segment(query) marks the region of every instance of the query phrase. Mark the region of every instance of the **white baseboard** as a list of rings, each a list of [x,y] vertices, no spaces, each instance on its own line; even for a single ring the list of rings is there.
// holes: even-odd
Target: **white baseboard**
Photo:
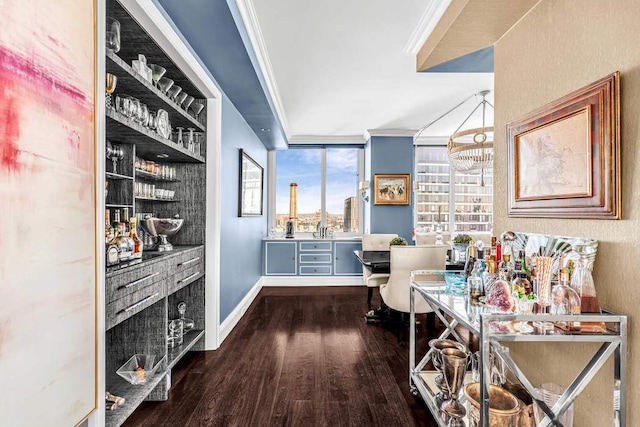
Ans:
[[[234,309],[220,325],[218,346],[220,346],[233,329],[241,319],[264,285],[263,284],[264,277],[262,277],[251,289]]]
[[[268,287],[274,286],[293,287],[333,286],[364,286],[362,276],[278,276],[263,276],[261,281],[263,286]]]

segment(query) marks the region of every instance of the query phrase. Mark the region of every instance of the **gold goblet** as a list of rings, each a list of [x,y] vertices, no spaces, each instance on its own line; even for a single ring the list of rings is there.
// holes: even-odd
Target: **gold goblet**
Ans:
[[[112,100],[112,95],[115,90],[117,83],[117,76],[110,73],[105,73],[106,80],[105,85],[106,90],[105,103],[106,109],[113,109]]]

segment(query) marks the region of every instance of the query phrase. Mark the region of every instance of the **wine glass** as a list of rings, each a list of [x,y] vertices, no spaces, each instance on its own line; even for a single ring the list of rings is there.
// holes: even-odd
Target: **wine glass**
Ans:
[[[189,96],[186,97],[182,104],[182,105],[186,112],[187,111],[189,107],[193,102],[195,99],[194,97],[189,95]]]
[[[147,65],[151,68],[152,74],[152,81],[155,86],[158,87],[158,83],[159,81],[163,76],[166,72],[165,68],[156,64],[149,64]]]
[[[112,100],[112,94],[115,90],[117,82],[117,76],[110,73],[105,73],[106,82],[105,89],[106,87],[105,105],[106,109],[113,109]]]
[[[110,160],[113,162],[113,173],[116,174],[117,172],[117,162],[118,160],[122,160],[124,157],[124,151],[120,145],[118,145],[112,144]]]
[[[120,37],[120,23],[115,19],[107,16],[106,21],[106,32],[105,30],[106,38],[106,48],[110,50],[115,53],[119,52],[121,46]]]

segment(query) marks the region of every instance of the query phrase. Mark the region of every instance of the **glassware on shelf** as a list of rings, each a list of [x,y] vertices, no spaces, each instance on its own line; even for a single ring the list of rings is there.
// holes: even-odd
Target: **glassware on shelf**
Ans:
[[[195,99],[194,97],[189,95],[184,100],[182,104],[182,107],[187,111],[189,107],[193,102]]]
[[[572,276],[570,286],[577,292],[580,297],[580,308],[582,313],[601,313],[601,309],[597,299],[595,287],[591,271],[596,250],[593,246],[584,244],[574,244],[572,247],[574,253],[578,254],[578,258],[575,269]]]
[[[139,123],[144,127],[148,127],[149,123],[149,112],[148,108],[146,104],[141,103],[140,106]]]
[[[105,107],[109,110],[114,108],[113,104],[112,95],[115,90],[117,83],[117,76],[110,73],[106,73],[105,76],[106,79],[105,84],[106,95],[105,98]]]
[[[177,97],[182,91],[182,89],[181,87],[177,85],[173,85],[168,91],[167,93],[170,98],[176,103]]]
[[[179,145],[182,146],[184,145],[183,136],[183,127],[176,127],[177,131],[178,131],[177,135],[176,140],[175,142]]]
[[[106,38],[106,48],[111,51],[115,53],[119,52],[121,46],[120,31],[120,23],[115,19],[107,16],[106,21],[106,28],[105,32]]]
[[[188,132],[189,130],[188,141],[185,148],[187,148],[189,151],[194,152],[194,145],[195,143],[194,138],[194,134],[195,128],[192,128],[191,127],[187,128]]]
[[[194,114],[194,116],[197,120],[198,116],[204,108],[204,103],[200,102],[193,102],[191,105],[191,109]]]
[[[568,285],[568,272],[565,268],[561,268],[559,275],[559,283],[553,287],[551,300],[551,314],[558,315],[578,315],[581,313],[580,304],[580,298],[577,292]],[[556,326],[564,330],[571,331],[580,331],[580,322],[576,321],[555,321]]]
[[[178,105],[182,105],[185,100],[189,95],[185,92],[180,92],[180,93],[176,95],[176,99],[175,99]]]
[[[534,306],[538,299],[532,298],[530,299],[527,295],[522,298],[517,298],[517,309],[519,314],[532,314]],[[520,321],[514,324],[514,328],[518,331],[522,333],[533,333],[533,328],[528,322],[524,321]]]
[[[184,336],[184,324],[183,320],[179,319],[174,319],[169,322],[167,342],[169,347],[172,348],[183,344]]]
[[[159,65],[155,64],[148,64],[148,65],[152,72],[152,81],[154,85],[154,86],[158,87],[158,83],[159,81],[163,76],[166,72],[165,68]]]
[[[440,373],[435,379],[435,383],[440,391],[435,396],[435,402],[438,407],[445,401],[449,399],[449,395],[447,385],[442,373],[442,357],[441,350],[448,348],[455,348],[464,352],[465,346],[455,341],[447,339],[431,339],[428,344],[432,352],[431,357],[434,368]]]
[[[168,94],[168,92],[174,84],[173,80],[166,77],[161,77],[158,81],[157,83],[158,87],[163,93]]]
[[[539,399],[543,401],[551,409],[559,400],[566,389],[565,388],[553,383],[544,383],[536,390],[538,394]],[[562,426],[567,427],[572,427],[573,423],[574,407],[573,402],[559,419]],[[537,425],[541,424],[546,415],[541,409],[534,399],[533,407],[534,409],[534,418]]]
[[[456,348],[446,348],[441,351],[442,363],[442,371],[449,393],[449,399],[442,404],[441,410],[451,417],[447,426],[453,427],[458,426],[464,426],[462,419],[466,414],[465,408],[458,400],[459,393],[463,385],[467,369],[468,355],[466,352]]]
[[[177,307],[180,317],[184,324],[184,331],[185,333],[189,331],[194,328],[195,324],[194,320],[185,317],[187,307],[185,302],[180,302]]]
[[[551,303],[551,282],[553,259],[552,257],[544,256],[538,256],[536,259],[536,268],[537,290],[536,290],[538,305],[544,308],[548,307]]]
[[[118,160],[124,159],[124,151],[121,146],[114,144],[107,140],[106,143],[106,156],[111,160],[113,164],[113,168],[112,172],[117,175],[117,164]]]

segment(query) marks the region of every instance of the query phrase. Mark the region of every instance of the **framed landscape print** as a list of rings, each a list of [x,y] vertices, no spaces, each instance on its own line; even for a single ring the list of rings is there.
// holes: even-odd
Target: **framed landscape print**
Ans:
[[[241,148],[240,153],[239,212],[238,217],[257,216],[262,216],[263,200],[263,168],[244,151]]]
[[[507,125],[508,151],[508,215],[512,217],[536,217],[620,219],[620,173],[619,142],[620,136],[619,73],[615,73],[533,112],[522,118]]]
[[[374,174],[374,205],[410,205],[410,174]]]
[[[0,212],[0,226],[3,231],[0,240],[0,302],[0,384],[12,397],[0,400],[0,424],[8,426],[33,426],[42,425],[71,426],[79,424],[97,408],[97,252],[95,120],[96,74],[95,3],[89,0],[31,1],[6,0],[0,9],[3,25],[0,35]]]

